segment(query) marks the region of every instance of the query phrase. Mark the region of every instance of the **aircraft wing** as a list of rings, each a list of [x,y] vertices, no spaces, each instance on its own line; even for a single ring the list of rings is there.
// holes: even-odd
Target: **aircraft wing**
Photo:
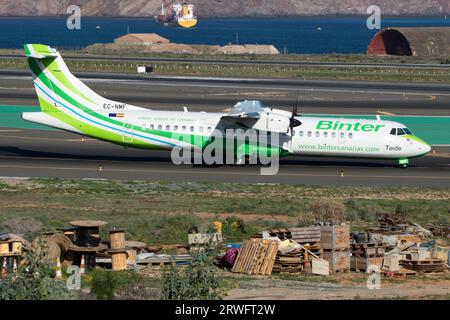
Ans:
[[[222,119],[235,122],[239,124],[244,124],[246,120],[252,122],[258,121],[261,117],[261,115],[265,112],[262,103],[259,101],[243,101],[236,104],[231,111],[226,114],[222,116]]]

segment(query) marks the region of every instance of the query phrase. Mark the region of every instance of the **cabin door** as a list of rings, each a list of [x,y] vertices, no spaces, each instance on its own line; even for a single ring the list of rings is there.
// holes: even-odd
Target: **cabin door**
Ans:
[[[130,123],[124,123],[123,126],[123,142],[128,143],[134,142],[133,141],[133,125]]]

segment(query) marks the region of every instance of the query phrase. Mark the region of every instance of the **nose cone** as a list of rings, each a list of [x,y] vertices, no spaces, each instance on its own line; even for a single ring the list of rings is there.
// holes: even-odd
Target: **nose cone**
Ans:
[[[422,155],[424,155],[430,152],[432,148],[431,147],[428,143],[421,139],[416,137],[416,142],[419,154]]]

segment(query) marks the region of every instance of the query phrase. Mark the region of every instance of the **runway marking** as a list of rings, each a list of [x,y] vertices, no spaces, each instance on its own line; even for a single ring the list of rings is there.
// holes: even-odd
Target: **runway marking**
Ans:
[[[0,132],[20,132],[24,130],[16,129],[6,129],[4,130],[0,130]]]
[[[85,138],[84,141],[81,138],[77,139],[73,138],[65,139],[49,138],[22,136],[4,135],[0,135],[0,137],[7,138],[25,139],[30,140],[50,141],[54,141],[63,142],[65,141],[70,142],[87,142],[85,141],[94,142],[103,142],[96,139],[89,139]],[[6,132],[10,131],[13,132],[20,131],[24,131],[22,130],[0,130],[0,132]]]
[[[268,84],[264,87],[260,85],[243,85],[230,83],[222,85],[216,84],[193,84],[183,83],[184,88],[185,87],[220,88],[227,88],[250,89],[266,90],[269,89],[277,89],[285,91],[304,91],[315,92],[352,93],[369,94],[388,95],[386,94],[405,96],[405,93],[401,91],[382,91],[376,88],[369,90],[359,90],[337,89],[317,89],[313,87],[305,88],[280,87],[276,85],[272,85]],[[138,80],[114,80],[108,79],[107,82],[120,82],[123,84],[128,84],[132,85],[137,83],[155,86],[180,87],[178,83],[166,83]],[[429,99],[429,97],[433,95],[440,96],[450,96],[450,94],[442,93],[435,94],[428,92],[407,92],[406,96],[420,96]],[[80,79],[87,82],[99,82],[99,80],[103,83],[105,80],[100,79]],[[295,84],[291,85],[295,87]]]
[[[378,110],[377,113],[384,115],[391,116],[395,116],[395,114],[390,112],[382,111]]]
[[[378,175],[354,175],[348,174],[343,178],[338,173],[334,174],[316,174],[294,173],[280,173],[274,176],[262,176],[257,173],[243,172],[239,172],[205,171],[187,171],[183,172],[180,170],[153,170],[149,169],[145,170],[129,169],[106,169],[104,167],[102,172],[124,172],[147,173],[159,173],[182,174],[188,174],[203,175],[206,173],[220,175],[241,175],[267,177],[289,176],[300,177],[328,177],[326,178],[334,177],[338,179],[358,178],[380,178],[385,179],[389,178],[404,179],[431,179],[450,180],[450,177],[434,176],[396,176],[390,175],[386,176]],[[61,167],[57,167],[51,166],[47,167],[29,166],[20,166],[0,165],[1,168],[33,169],[56,170],[86,171],[94,171],[98,172],[98,168]]]

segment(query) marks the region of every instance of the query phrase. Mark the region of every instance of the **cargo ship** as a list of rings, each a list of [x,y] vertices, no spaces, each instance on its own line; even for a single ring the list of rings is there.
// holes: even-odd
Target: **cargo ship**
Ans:
[[[162,6],[162,10],[161,15],[155,16],[155,20],[159,23],[165,26],[174,26],[184,28],[191,28],[196,26],[197,22],[197,18],[194,14],[194,5],[186,3],[179,4],[175,4],[168,7],[166,13],[165,7],[163,2]]]

